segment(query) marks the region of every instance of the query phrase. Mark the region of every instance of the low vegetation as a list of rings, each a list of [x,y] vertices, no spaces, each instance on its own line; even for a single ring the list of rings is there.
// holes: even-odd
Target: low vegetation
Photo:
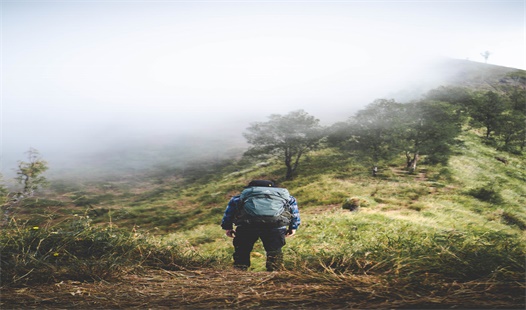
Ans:
[[[153,291],[165,286],[180,294],[170,300],[174,304],[201,308],[302,307],[414,308],[439,307],[482,308],[524,308],[526,242],[526,179],[522,140],[515,136],[506,142],[498,129],[491,130],[465,116],[443,142],[448,144],[447,150],[439,148],[432,139],[414,154],[416,139],[405,145],[411,150],[409,158],[403,148],[388,154],[390,139],[386,133],[376,136],[384,147],[370,156],[363,155],[370,145],[353,150],[347,147],[357,143],[356,136],[339,136],[320,141],[321,146],[304,155],[293,179],[280,158],[245,158],[211,165],[201,165],[171,174],[146,174],[141,178],[79,184],[52,182],[51,188],[37,196],[9,203],[0,237],[2,289],[8,292],[5,306],[27,306],[25,288],[32,289],[31,294],[45,294],[45,285],[73,289],[83,283],[82,299],[54,300],[55,304],[63,306],[127,308],[160,306],[168,297]],[[252,257],[253,264],[248,274],[231,270],[232,245],[219,226],[227,200],[252,179],[273,179],[288,189],[299,201],[302,223],[297,235],[288,239],[285,249],[285,272],[264,273],[265,253],[260,243],[256,244]],[[121,283],[111,293],[105,291],[112,283]],[[434,93],[434,100],[446,94],[443,89]],[[113,301],[97,304],[93,296]],[[426,132],[433,133],[437,128],[435,122]],[[407,165],[417,157],[420,165]],[[354,127],[361,120],[353,119],[349,124]],[[372,163],[379,169],[373,175]],[[139,295],[143,303],[135,302]],[[381,102],[384,107],[393,103]]]
[[[524,282],[526,250],[524,236],[526,217],[523,207],[526,202],[526,193],[520,168],[526,163],[520,156],[509,155],[507,166],[493,158],[496,151],[479,141],[480,137],[473,134],[462,135],[463,145],[450,160],[450,165],[458,165],[460,169],[450,169],[446,166],[422,166],[415,175],[393,164],[374,177],[354,160],[340,155],[336,150],[324,149],[310,155],[300,176],[283,183],[300,202],[303,223],[298,235],[288,240],[285,250],[287,275],[272,278],[272,284],[282,277],[332,290],[336,282],[345,285],[365,285],[361,292],[371,297],[379,282],[385,285],[381,295],[402,294],[417,304],[425,302],[414,295],[414,291],[430,290],[446,299],[443,289],[457,283],[461,289],[476,295],[476,287],[482,287],[505,299],[506,306],[517,305],[525,287]],[[138,195],[118,194],[118,188],[112,199],[98,200],[95,188],[90,194],[94,204],[81,203],[78,195],[26,201],[26,209],[32,209],[31,214],[20,213],[1,231],[2,287],[16,287],[65,281],[120,281],[128,277],[161,270],[191,273],[205,270],[219,277],[218,272],[230,273],[232,246],[218,225],[228,197],[240,190],[247,180],[262,176],[273,178],[281,174],[280,162],[266,165],[255,165],[249,172],[235,176],[229,173],[218,175],[208,184],[180,184],[177,191],[170,187],[158,187]],[[252,272],[255,276],[264,270],[264,249],[257,243],[253,256]],[[247,298],[241,305],[258,304],[255,299]],[[353,210],[341,208],[346,203],[354,205]],[[481,306],[491,306],[493,302],[486,300]],[[211,285],[219,278],[209,279]],[[461,151],[469,144],[468,151]],[[62,212],[61,216],[50,216]]]

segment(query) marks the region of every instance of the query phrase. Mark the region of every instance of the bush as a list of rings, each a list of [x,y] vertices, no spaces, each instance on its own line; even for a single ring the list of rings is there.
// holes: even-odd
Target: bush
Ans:
[[[343,209],[351,211],[358,211],[360,207],[367,207],[370,203],[365,199],[357,197],[350,197],[352,198],[347,198],[344,202],[342,206],[342,210]]]

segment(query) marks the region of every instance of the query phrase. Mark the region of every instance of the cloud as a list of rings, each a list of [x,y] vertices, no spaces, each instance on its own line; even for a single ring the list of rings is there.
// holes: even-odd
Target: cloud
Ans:
[[[228,130],[239,134],[250,122],[264,120],[269,114],[304,109],[327,123],[344,119],[369,102],[418,81],[432,80],[431,73],[422,73],[428,60],[438,56],[484,61],[477,56],[486,49],[492,52],[488,62],[526,68],[523,7],[514,2],[490,3],[418,2],[253,2],[115,2],[2,2],[2,166],[9,166],[7,157],[16,158],[32,145],[44,154],[100,151],[134,137],[225,134]]]

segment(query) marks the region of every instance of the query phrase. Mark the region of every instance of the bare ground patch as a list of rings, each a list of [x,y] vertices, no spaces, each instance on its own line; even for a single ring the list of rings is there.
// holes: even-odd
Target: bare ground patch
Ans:
[[[490,281],[461,283],[424,279],[419,283],[407,283],[395,279],[387,280],[377,276],[357,275],[342,275],[308,272],[241,272],[230,270],[207,270],[181,271],[148,270],[140,274],[127,275],[116,281],[108,282],[104,281],[92,282],[64,281],[57,283],[30,286],[2,288],[0,304],[1,309],[217,309],[226,308],[249,309],[390,309],[525,309],[525,283],[506,283]]]

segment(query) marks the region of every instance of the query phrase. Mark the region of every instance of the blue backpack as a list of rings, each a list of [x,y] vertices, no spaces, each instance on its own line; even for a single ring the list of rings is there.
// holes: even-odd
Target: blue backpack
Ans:
[[[265,227],[280,227],[289,225],[292,217],[292,213],[289,202],[291,196],[286,188],[266,187],[249,187],[241,192],[237,213],[234,222],[237,225],[255,225]]]

